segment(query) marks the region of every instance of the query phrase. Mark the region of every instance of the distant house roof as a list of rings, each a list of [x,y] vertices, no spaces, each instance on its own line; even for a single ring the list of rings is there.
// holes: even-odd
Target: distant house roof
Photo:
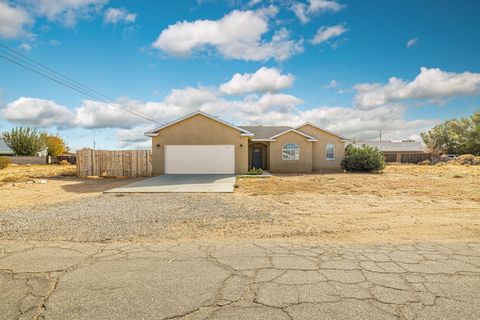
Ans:
[[[0,155],[14,155],[14,153],[5,143],[2,136],[0,134]]]
[[[374,147],[376,147],[381,150],[385,152],[426,152],[424,145],[420,142],[412,141],[414,142],[403,142],[381,141],[357,141],[353,143],[355,146],[368,145]]]
[[[245,130],[254,134],[254,138],[257,139],[267,139],[280,133],[293,129],[292,127],[286,126],[238,126],[241,128]]]

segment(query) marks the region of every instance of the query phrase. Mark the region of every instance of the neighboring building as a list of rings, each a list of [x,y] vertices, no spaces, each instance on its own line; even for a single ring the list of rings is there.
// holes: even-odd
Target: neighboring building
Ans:
[[[344,157],[345,147],[345,138],[339,135],[307,122],[295,128],[286,126],[236,126],[200,111],[189,115],[146,133],[147,136],[152,137],[152,167],[154,175],[165,174],[240,174],[245,173],[251,168],[261,168],[271,172],[304,173],[315,171],[326,171],[341,170],[341,162]]]
[[[383,152],[385,156],[386,162],[411,163],[418,163],[427,159],[431,159],[431,154],[427,152],[426,148],[421,142],[411,141],[403,142],[381,141],[357,141],[352,143],[356,146],[367,145],[377,148]]]
[[[13,156],[14,154],[13,150],[11,150],[5,143],[2,136],[0,134],[0,156],[6,156],[4,155]]]

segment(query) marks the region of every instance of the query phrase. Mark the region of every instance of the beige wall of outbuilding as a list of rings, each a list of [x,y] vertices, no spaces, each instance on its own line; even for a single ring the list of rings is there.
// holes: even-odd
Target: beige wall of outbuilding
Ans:
[[[341,170],[341,163],[345,156],[345,143],[338,137],[334,135],[308,124],[307,124],[297,129],[299,131],[309,135],[317,139],[319,141],[312,142],[312,171],[333,170]],[[335,144],[335,160],[326,160],[326,144]]]
[[[164,173],[164,153],[165,145],[229,145],[233,144],[235,148],[235,173],[239,174],[248,172],[248,137],[242,137],[240,131],[236,129],[202,115],[198,114],[174,124],[159,131],[158,135],[152,138],[152,169],[154,175],[159,175]]]
[[[290,132],[276,138],[276,141],[270,142],[269,152],[270,166],[270,171],[274,172],[295,173],[312,172],[312,142],[308,141],[304,136],[294,132]],[[288,143],[294,143],[299,145],[300,153],[300,160],[282,160],[282,152],[283,146]]]

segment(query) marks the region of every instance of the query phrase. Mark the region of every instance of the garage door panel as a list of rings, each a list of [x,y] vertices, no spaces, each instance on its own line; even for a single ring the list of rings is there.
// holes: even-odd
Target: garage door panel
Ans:
[[[235,170],[235,158],[234,145],[165,145],[165,174],[234,174]]]

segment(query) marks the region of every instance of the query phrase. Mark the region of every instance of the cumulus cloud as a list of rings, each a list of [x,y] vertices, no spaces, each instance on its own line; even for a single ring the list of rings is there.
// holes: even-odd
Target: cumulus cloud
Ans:
[[[26,37],[31,35],[24,29],[34,21],[30,16],[27,11],[19,7],[9,6],[8,2],[0,1],[0,38],[9,38]]]
[[[406,45],[407,48],[410,48],[416,45],[417,44],[419,39],[418,38],[414,38],[409,40],[408,41]]]
[[[341,10],[345,8],[345,5],[343,5],[334,0],[309,0],[307,4],[299,2],[295,2],[292,6],[292,10],[300,21],[303,23],[308,23],[312,16],[327,12],[336,12]]]
[[[110,8],[105,11],[104,16],[104,22],[108,24],[116,24],[121,23],[130,24],[135,22],[137,17],[136,13],[131,13],[127,10],[124,8]]]
[[[396,101],[416,99],[425,99],[436,102],[441,102],[445,99],[457,96],[480,95],[480,73],[465,72],[461,73],[447,72],[437,68],[430,68],[422,67],[415,79],[409,82],[398,78],[393,77],[389,79],[387,84],[373,83],[362,83],[355,86],[357,93],[355,97],[355,103],[362,108],[372,108],[380,106]]]
[[[316,34],[311,41],[311,43],[317,45],[339,36],[343,34],[348,31],[344,24],[338,24],[340,25],[330,26],[323,26],[318,29],[316,33]]]
[[[22,97],[8,104],[2,111],[3,118],[10,121],[24,125],[29,125],[37,127],[50,127],[52,126],[67,127],[71,126],[74,119],[74,113],[69,109],[50,100],[39,99],[35,98]]]
[[[237,73],[227,82],[220,86],[220,91],[225,94],[232,95],[238,95],[255,92],[275,92],[292,86],[294,81],[294,76],[290,74],[282,74],[277,68],[272,68],[262,67],[254,73],[245,73],[243,74]]]
[[[195,51],[204,50],[210,47],[215,48],[223,57],[228,58],[251,61],[258,61],[271,59],[284,60],[303,50],[301,41],[295,41],[291,39],[288,30],[284,28],[277,30],[269,41],[262,37],[269,31],[269,19],[277,14],[278,9],[272,6],[265,9],[242,11],[235,10],[218,20],[197,20],[192,22],[184,21],[169,26],[162,31],[152,46],[171,55],[179,57],[191,55]]]
[[[102,8],[109,0],[23,0],[23,1],[35,15],[43,16],[47,17],[50,21],[57,21],[69,27],[76,25],[79,19],[89,18],[93,14],[98,14]]]
[[[201,110],[223,119],[239,125],[297,125],[305,121],[311,121],[323,127],[348,137],[360,139],[373,139],[378,137],[378,130],[383,129],[383,138],[397,140],[414,137],[418,137],[418,133],[426,130],[437,123],[436,119],[407,120],[405,115],[408,109],[407,99],[432,99],[445,98],[462,95],[480,95],[480,74],[467,72],[461,73],[451,73],[436,69],[422,68],[419,75],[410,82],[394,78],[390,79],[387,84],[360,84],[354,87],[357,92],[353,105],[349,107],[338,106],[334,107],[321,106],[305,109],[301,98],[272,90],[287,86],[286,82],[268,89],[252,80],[258,71],[252,74],[239,74],[238,81],[245,84],[234,89],[244,92],[243,97],[231,97],[215,87],[188,87],[173,90],[160,101],[147,101],[133,100],[125,97],[118,99],[118,103],[156,119],[163,123],[171,121],[197,110]],[[131,146],[140,147],[148,145],[142,133],[159,125],[101,102],[85,100],[76,108],[67,108],[52,101],[32,98],[20,98],[2,108],[2,117],[9,121],[39,127],[80,128],[118,128],[117,137],[122,147]],[[338,82],[331,82],[329,86],[335,86]],[[277,78],[283,75],[278,71]]]

